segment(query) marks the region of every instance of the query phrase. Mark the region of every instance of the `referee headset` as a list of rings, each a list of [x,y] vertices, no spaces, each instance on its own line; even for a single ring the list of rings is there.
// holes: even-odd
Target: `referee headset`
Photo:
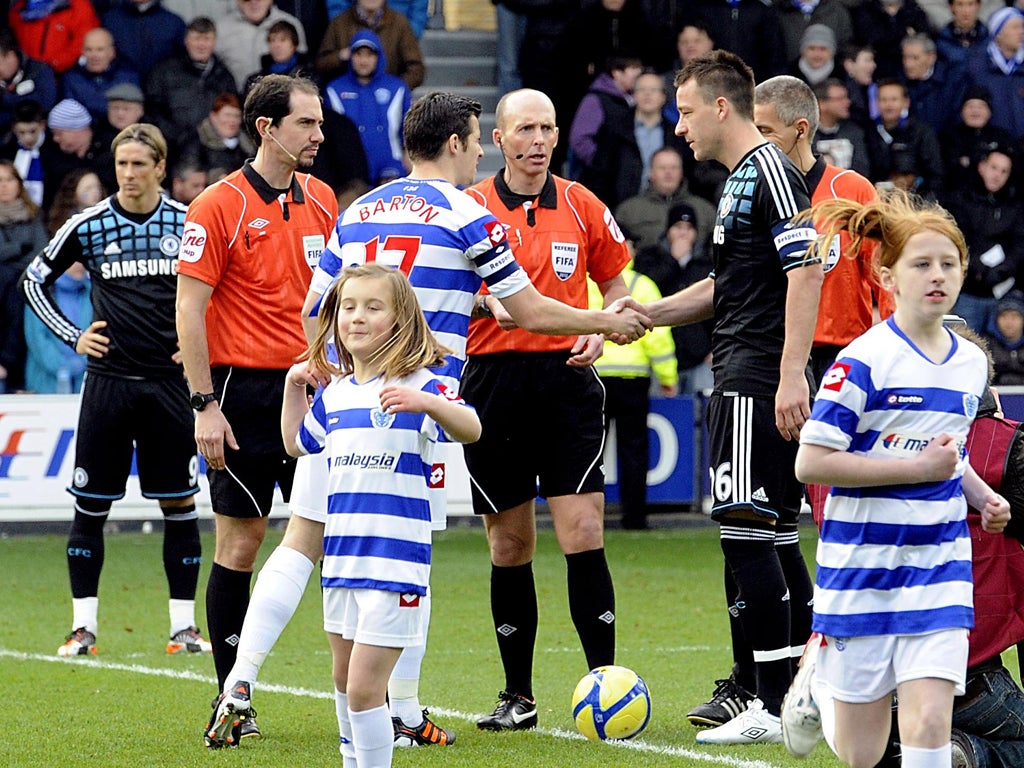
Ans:
[[[498,143],[499,148],[506,160],[506,161],[510,159],[508,154],[505,149],[503,144],[503,140],[499,138],[497,143]],[[516,161],[523,159],[526,155],[524,153],[520,153],[511,158]]]
[[[270,133],[270,129],[272,126],[272,119],[268,117],[263,117],[267,122],[266,127],[261,135],[263,138],[267,138],[274,142],[291,160],[293,162],[298,163],[298,157],[293,154],[278,140]]]
[[[268,120],[264,131],[260,134],[264,138],[268,138],[272,141],[298,166],[299,158],[293,154],[269,131],[272,126],[272,119],[264,116],[263,119]],[[288,205],[284,194],[281,199],[283,219],[287,222],[290,218]]]

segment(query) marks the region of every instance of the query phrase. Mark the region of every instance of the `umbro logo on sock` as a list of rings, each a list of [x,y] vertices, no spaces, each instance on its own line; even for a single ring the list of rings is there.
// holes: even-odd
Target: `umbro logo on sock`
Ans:
[[[496,631],[503,636],[507,637],[514,633],[517,629],[517,628],[508,624],[504,624],[496,628]]]
[[[232,646],[237,646],[240,641],[239,635],[234,634],[224,639],[226,643]]]
[[[607,624],[613,623],[615,619],[615,615],[611,611],[607,611],[599,616],[598,617],[599,620]]]

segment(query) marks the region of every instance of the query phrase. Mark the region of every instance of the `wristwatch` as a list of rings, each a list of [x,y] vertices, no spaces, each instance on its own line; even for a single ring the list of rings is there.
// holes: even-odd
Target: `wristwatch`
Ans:
[[[190,405],[196,412],[203,411],[209,402],[217,401],[217,396],[213,393],[206,393],[192,392],[190,398]]]
[[[477,304],[477,308],[479,316],[493,318],[494,316],[487,303],[487,298],[488,294],[482,294],[478,296]]]

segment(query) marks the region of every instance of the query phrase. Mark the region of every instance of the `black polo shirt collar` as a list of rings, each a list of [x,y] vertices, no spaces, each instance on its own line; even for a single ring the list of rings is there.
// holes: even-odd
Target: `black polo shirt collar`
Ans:
[[[291,191],[291,201],[298,204],[304,204],[304,194],[296,176],[293,172],[291,187],[287,191],[274,188],[251,167],[252,160],[246,160],[242,169],[243,174],[265,203],[268,204],[278,199],[281,194]]]
[[[523,195],[513,192],[508,186],[503,177],[504,168],[495,175],[495,187],[499,198],[509,211],[514,210],[519,207],[525,202],[536,199],[536,207],[542,207],[552,209],[557,209],[557,192],[552,173],[548,171],[545,183],[539,195]]]
[[[805,179],[808,189],[809,195],[813,195],[814,191],[821,180],[825,170],[826,164],[823,156],[819,156],[805,175]]]

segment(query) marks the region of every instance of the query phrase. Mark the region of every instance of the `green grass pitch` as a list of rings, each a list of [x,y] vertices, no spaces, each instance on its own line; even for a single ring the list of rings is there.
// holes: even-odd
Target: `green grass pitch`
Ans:
[[[318,582],[312,579],[301,607],[267,662],[254,698],[265,740],[233,750],[208,751],[200,736],[215,689],[212,657],[166,656],[167,607],[158,522],[156,534],[108,534],[100,598],[99,656],[65,661],[54,653],[70,627],[70,598],[62,536],[16,536],[0,540],[3,621],[0,625],[0,690],[3,696],[0,766],[35,768],[71,764],[91,766],[249,766],[255,768],[340,765],[327,644],[322,629]],[[803,762],[791,758],[780,744],[714,748],[698,746],[684,713],[711,694],[714,678],[727,676],[731,663],[717,527],[697,526],[640,532],[608,531],[607,550],[617,592],[617,663],[634,668],[648,681],[654,712],[646,732],[631,742],[604,744],[588,742],[575,732],[569,702],[576,683],[587,669],[568,614],[564,563],[551,530],[541,530],[535,568],[540,604],[540,626],[535,662],[535,688],[541,722],[537,731],[499,734],[477,732],[473,720],[492,709],[503,680],[490,620],[488,553],[480,528],[455,527],[436,536],[433,571],[433,614],[420,694],[435,720],[458,733],[454,746],[396,750],[394,766],[433,767],[689,766],[743,768],[839,765],[823,743]],[[212,535],[203,535],[205,562],[200,581],[197,621],[205,628],[203,594],[213,547]],[[814,530],[803,528],[804,550],[813,562]],[[281,533],[270,532],[261,554],[265,557],[279,541]]]

